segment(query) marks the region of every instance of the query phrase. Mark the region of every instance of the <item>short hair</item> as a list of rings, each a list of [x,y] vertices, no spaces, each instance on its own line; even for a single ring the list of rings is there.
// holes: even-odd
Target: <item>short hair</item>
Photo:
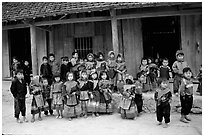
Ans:
[[[149,61],[148,60],[146,57],[143,57],[141,60],[141,64],[143,60]]]
[[[140,71],[142,72],[137,73],[137,79],[139,79],[143,74],[144,76],[144,71]]]
[[[53,56],[55,59],[55,55],[52,53],[50,53],[49,56]]]
[[[16,75],[19,73],[23,74],[23,70],[21,69],[17,69],[15,72]]]
[[[67,56],[65,58],[64,56],[62,60],[64,61],[68,61],[69,59]]]
[[[105,74],[107,75],[106,81],[107,79],[108,81],[109,77],[106,71],[101,71],[100,74],[99,79],[102,79],[102,75]]]
[[[15,59],[18,60],[17,56],[15,56],[11,59]]]
[[[188,72],[188,71],[192,72],[191,68],[190,67],[186,67],[183,69],[183,73]]]
[[[48,60],[48,57],[47,56],[43,56],[42,60],[44,60],[44,59]]]
[[[75,74],[72,72],[67,72],[66,75],[66,80],[68,80],[68,75],[72,74],[73,76],[73,80],[75,80]]]
[[[159,78],[157,82],[158,86],[161,85],[162,82],[167,82],[168,84],[169,80],[165,78],[160,78],[160,80]]]
[[[75,51],[73,52],[72,53],[72,57],[75,53],[79,54],[77,53],[79,52]]]
[[[169,59],[167,58],[163,58],[162,63],[164,60],[169,62]]]

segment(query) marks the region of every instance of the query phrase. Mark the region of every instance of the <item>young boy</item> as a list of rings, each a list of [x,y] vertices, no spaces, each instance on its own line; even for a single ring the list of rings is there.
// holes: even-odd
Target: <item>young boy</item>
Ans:
[[[145,76],[144,72],[139,72],[137,75],[137,79],[138,79],[135,83],[135,100],[134,100],[137,106],[138,114],[139,117],[142,111],[143,101],[142,93],[144,89],[144,84],[146,80],[145,81]]]
[[[176,58],[177,60],[173,63],[172,68],[175,74],[174,79],[173,89],[175,94],[178,95],[178,91],[180,83],[181,83],[181,79],[183,74],[183,68],[188,67],[187,63],[188,62],[184,61],[184,54],[182,50],[178,50],[176,53]]]
[[[16,70],[15,73],[16,77],[12,82],[10,89],[12,94],[14,98],[14,103],[15,117],[17,121],[17,123],[22,123],[22,122],[19,117],[20,111],[22,115],[23,116],[23,120],[24,122],[28,122],[28,121],[25,116],[26,114],[25,95],[26,97],[27,91],[26,84],[23,78],[24,77],[23,74],[23,70]]]
[[[24,62],[23,71],[24,75],[24,79],[27,85],[29,85],[31,81],[30,76],[32,73],[32,71],[29,65],[29,63],[26,59]]]
[[[159,69],[158,72],[158,77],[160,78],[169,80],[169,78],[172,78],[172,73],[170,67],[168,65],[169,63],[167,58],[164,58],[162,62],[162,64]]]
[[[16,74],[16,71],[19,69],[21,69],[21,65],[17,58],[18,57],[13,57],[13,62],[11,68],[12,73],[12,77],[15,78]]]
[[[52,71],[52,73],[54,76],[57,72],[57,75],[60,71],[60,65],[55,59],[55,55],[52,53],[50,53],[49,56],[49,66],[50,64]]]
[[[52,72],[51,67],[48,63],[48,59],[45,55],[42,59],[43,63],[40,68],[40,76],[41,74],[42,78],[46,78],[48,81],[49,85],[53,84],[52,83]]]
[[[72,66],[71,61],[70,63],[68,57],[65,57],[61,60],[63,60],[63,63],[60,68],[60,75],[61,81],[65,82],[66,80],[66,75],[68,71],[69,73]]]
[[[170,123],[170,103],[172,99],[172,95],[170,89],[168,85],[169,85],[168,80],[164,79],[160,79],[158,82],[159,87],[156,91],[154,97],[155,97],[156,105],[156,111],[157,121],[159,121],[159,124],[157,125],[161,125],[162,124],[162,120],[164,116],[165,121],[165,125],[162,127],[167,128],[168,126],[169,121]]]
[[[181,84],[179,88],[180,97],[181,105],[181,116],[180,121],[185,123],[189,123],[187,122],[192,120],[188,117],[186,116],[190,113],[193,103],[193,83],[191,78],[192,76],[192,72],[190,68],[188,67],[187,67],[183,69],[183,72],[184,76],[181,81]]]

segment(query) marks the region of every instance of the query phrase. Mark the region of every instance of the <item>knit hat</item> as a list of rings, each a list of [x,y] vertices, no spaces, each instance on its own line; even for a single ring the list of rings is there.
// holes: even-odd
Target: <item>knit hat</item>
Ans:
[[[177,50],[176,54],[176,58],[179,54],[184,55],[184,52],[181,50]]]
[[[87,56],[87,59],[90,55],[93,59],[94,57],[95,56],[91,53],[90,52]]]

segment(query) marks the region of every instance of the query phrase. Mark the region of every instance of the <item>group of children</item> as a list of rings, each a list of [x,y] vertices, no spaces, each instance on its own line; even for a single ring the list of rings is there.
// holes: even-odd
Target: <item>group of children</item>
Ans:
[[[124,59],[121,54],[116,55],[112,50],[108,54],[108,58],[106,62],[104,56],[100,51],[97,55],[91,53],[87,55],[87,59],[83,60],[79,59],[78,52],[73,52],[70,61],[68,57],[63,57],[61,65],[55,60],[54,54],[50,54],[49,62],[47,57],[42,57],[43,63],[40,68],[40,76],[34,76],[29,85],[30,92],[33,96],[31,111],[32,117],[31,122],[35,122],[35,114],[39,113],[38,119],[42,121],[41,114],[42,110],[46,116],[49,110],[50,115],[53,115],[53,109],[56,109],[57,114],[56,118],[63,118],[63,110],[66,111],[67,117],[71,120],[75,117],[80,117],[82,116],[86,118],[89,112],[94,116],[99,116],[100,113],[107,113],[111,114],[113,112],[112,103],[112,93],[116,92],[122,95],[119,105],[120,114],[122,118],[128,118],[133,119],[142,112],[143,100],[142,93],[151,90],[155,90],[156,111],[157,119],[159,122],[159,126],[162,122],[163,116],[165,120],[165,127],[168,127],[168,123],[170,122],[170,104],[172,96],[169,86],[169,78],[173,77],[170,67],[168,65],[168,58],[163,59],[162,64],[160,67],[153,63],[152,59],[143,58],[139,67],[139,72],[135,81],[131,75],[127,74],[127,70]],[[174,74],[174,92],[176,95],[180,93],[181,106],[182,108],[180,121],[187,123],[190,119],[187,115],[189,114],[192,106],[193,98],[192,79],[191,81],[192,74],[191,70],[183,59],[185,54],[179,50],[176,54],[177,59],[174,63],[172,67]],[[26,123],[25,112],[25,96],[27,92],[25,79],[21,73],[26,73],[21,70],[17,69],[14,72],[16,77],[13,81],[11,87],[11,91],[15,99],[15,117],[17,118],[17,122],[22,122],[19,118],[20,111],[22,113],[23,119]]]

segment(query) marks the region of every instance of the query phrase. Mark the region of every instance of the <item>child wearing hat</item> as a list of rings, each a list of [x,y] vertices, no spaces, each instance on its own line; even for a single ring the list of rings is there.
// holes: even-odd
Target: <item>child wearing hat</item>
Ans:
[[[87,56],[87,61],[85,62],[85,66],[87,71],[87,75],[91,75],[89,74],[93,71],[95,71],[96,67],[96,61],[94,59],[94,55],[91,53],[90,52]]]
[[[184,54],[182,50],[178,50],[176,53],[176,58],[177,60],[173,63],[172,68],[175,75],[174,78],[173,89],[175,94],[178,95],[178,93],[179,85],[181,84],[181,80],[183,73],[183,69],[186,67],[188,67],[188,65],[186,61],[184,61]]]

